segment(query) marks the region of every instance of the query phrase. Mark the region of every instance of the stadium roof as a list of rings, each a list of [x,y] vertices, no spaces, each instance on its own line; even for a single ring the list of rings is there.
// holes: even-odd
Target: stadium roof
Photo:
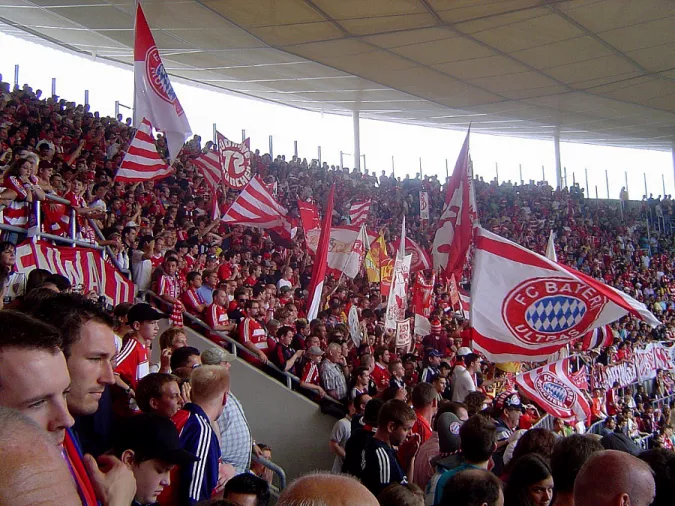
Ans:
[[[142,3],[169,74],[209,85],[309,110],[345,114],[359,109],[361,117],[464,130],[470,121],[475,132],[550,140],[558,127],[563,141],[669,150],[675,137],[675,2],[666,0],[202,0],[155,0]],[[79,52],[128,64],[132,63],[133,29],[133,0],[0,0],[0,31],[30,39],[42,38]]]

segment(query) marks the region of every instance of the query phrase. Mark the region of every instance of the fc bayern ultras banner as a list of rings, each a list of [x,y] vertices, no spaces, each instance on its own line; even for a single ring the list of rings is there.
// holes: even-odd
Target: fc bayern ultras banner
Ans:
[[[435,274],[432,272],[428,277],[424,272],[420,271],[415,274],[415,279],[413,287],[413,310],[415,315],[414,324],[414,331],[415,335],[424,336],[429,335],[431,331],[431,327],[429,319],[431,313],[432,297],[435,279]]]
[[[629,313],[655,327],[659,322],[642,304],[623,293],[571,268],[557,263],[479,227],[476,236],[471,299],[471,314],[474,347],[493,362],[522,361],[543,361],[562,347],[593,329],[617,320]]]
[[[590,417],[591,411],[590,404],[579,388],[575,385],[570,376],[570,370],[569,357],[562,360],[540,367],[523,374],[517,375],[515,380],[517,385],[526,396],[536,403],[545,411],[555,417],[566,419],[576,418],[580,422]]]
[[[189,123],[182,107],[174,91],[142,9],[138,1],[136,12],[134,55],[134,72],[135,86],[134,109],[134,126],[139,129],[142,118],[147,118],[154,127],[165,134],[170,160],[176,159],[185,141],[192,133]]]
[[[17,247],[16,256],[16,264],[19,271],[26,274],[34,268],[41,268],[67,277],[75,290],[85,294],[93,290],[100,295],[105,295],[108,303],[114,306],[123,302],[133,302],[134,294],[134,284],[126,277],[112,264],[104,259],[99,251],[93,249],[76,247],[57,247],[41,241],[29,241],[24,242]]]
[[[472,240],[474,223],[477,217],[473,184],[469,164],[469,129],[457,159],[453,173],[449,181],[443,209],[433,243],[432,253],[434,269],[439,269],[447,277],[454,273],[458,279],[462,279],[462,272]]]
[[[222,181],[231,188],[237,190],[241,189],[248,184],[252,177],[250,145],[250,138],[246,139],[240,144],[231,141],[225,137],[220,132],[216,132],[217,136],[217,144],[220,161],[222,168]]]
[[[429,209],[429,197],[428,192],[424,191],[419,191],[420,209],[420,220],[430,220]]]

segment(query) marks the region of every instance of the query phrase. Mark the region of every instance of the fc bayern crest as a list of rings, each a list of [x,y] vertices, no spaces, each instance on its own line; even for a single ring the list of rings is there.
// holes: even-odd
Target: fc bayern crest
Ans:
[[[218,148],[223,174],[223,181],[230,187],[234,189],[241,189],[249,183],[252,177],[252,171],[250,165],[251,159],[250,147],[250,142],[249,138],[240,144],[231,141],[218,132]]]
[[[502,306],[502,318],[509,329],[518,340],[529,345],[547,345],[568,341],[580,337],[591,327],[606,304],[607,298],[595,289],[580,281],[568,278],[535,278],[523,282],[510,292],[505,299]]]
[[[548,371],[544,371],[535,379],[534,386],[541,396],[552,405],[562,409],[571,409],[576,401],[576,393],[559,379]]]
[[[174,91],[169,78],[162,61],[157,47],[153,45],[148,51],[145,58],[146,66],[146,73],[147,79],[154,92],[163,100],[175,106],[177,114],[182,115],[183,111],[182,107]]]

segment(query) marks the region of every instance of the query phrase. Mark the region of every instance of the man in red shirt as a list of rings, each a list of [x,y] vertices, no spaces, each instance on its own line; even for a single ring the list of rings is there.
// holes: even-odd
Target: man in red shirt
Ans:
[[[371,376],[375,382],[379,394],[388,388],[390,383],[391,375],[388,369],[388,366],[390,358],[390,352],[386,347],[380,346],[375,349],[374,354],[375,364],[374,369],[371,374]]]
[[[229,321],[227,312],[228,298],[225,288],[217,288],[213,294],[213,303],[207,306],[205,312],[205,321],[214,331],[225,332],[232,332],[236,327],[236,323]],[[209,333],[209,337],[217,343],[224,343],[225,341],[221,336],[215,333]]]
[[[240,342],[254,354],[256,359],[247,354],[244,355],[245,360],[254,365],[266,364],[268,361],[267,353],[268,349],[268,344],[266,332],[263,326],[258,322],[256,318],[259,314],[260,308],[259,300],[252,299],[246,301],[245,306],[246,316],[239,326],[239,334]]]
[[[186,311],[191,314],[200,316],[203,313],[207,306],[205,301],[201,295],[197,290],[202,286],[202,275],[196,271],[188,272],[187,279],[188,289],[182,294],[181,299]]]
[[[412,403],[416,416],[416,420],[412,428],[411,433],[420,435],[420,445],[432,436],[431,422],[437,410],[438,406],[436,392],[434,388],[431,384],[422,382],[416,385],[413,389],[411,397]]]

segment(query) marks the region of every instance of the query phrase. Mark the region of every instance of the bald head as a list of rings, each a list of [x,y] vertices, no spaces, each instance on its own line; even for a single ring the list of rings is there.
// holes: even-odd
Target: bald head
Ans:
[[[361,483],[349,476],[324,473],[317,473],[303,476],[294,481],[280,496],[277,506],[378,506],[378,500]]]
[[[606,450],[592,455],[582,467],[577,477],[574,487],[574,506],[622,506],[630,504],[630,506],[649,506],[655,497],[655,483],[651,469],[646,463],[627,453],[613,450]]]
[[[17,411],[8,408],[0,407],[0,472],[0,506],[44,506],[56,504],[68,505],[81,503],[72,478],[66,464],[59,451],[45,431],[32,421]]]

